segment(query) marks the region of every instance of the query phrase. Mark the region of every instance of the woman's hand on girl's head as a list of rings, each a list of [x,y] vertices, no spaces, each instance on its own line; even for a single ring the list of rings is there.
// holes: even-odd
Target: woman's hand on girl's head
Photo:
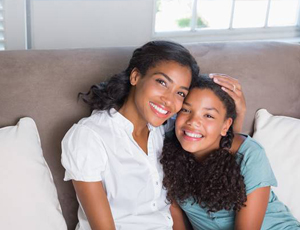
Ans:
[[[213,78],[214,82],[220,85],[224,91],[228,93],[233,99],[235,103],[236,107],[237,117],[235,121],[234,127],[234,131],[237,132],[241,132],[246,112],[246,103],[244,95],[242,89],[241,85],[238,80],[225,74],[216,73],[212,73],[208,75],[210,76],[208,77]]]

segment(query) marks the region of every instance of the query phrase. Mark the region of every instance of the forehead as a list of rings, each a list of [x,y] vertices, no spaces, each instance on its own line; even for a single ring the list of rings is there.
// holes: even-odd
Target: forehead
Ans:
[[[148,68],[147,72],[154,71],[152,70],[159,69],[173,69],[178,68],[185,69],[189,71],[191,74],[191,70],[190,66],[186,65],[182,65],[182,64],[175,61],[161,60],[163,61],[159,61]]]
[[[211,89],[207,89],[193,88],[189,93],[186,99],[185,98],[185,103],[187,103],[191,105],[194,105],[198,107],[208,106],[219,107],[223,107],[225,110],[225,108],[222,101],[219,99]]]
[[[146,75],[150,75],[151,76],[155,74],[163,74],[167,76],[172,81],[187,85],[188,88],[190,84],[192,77],[192,73],[190,67],[188,66],[181,65],[180,63],[173,61],[160,61],[162,62],[158,62],[155,66],[151,67],[147,70]]]

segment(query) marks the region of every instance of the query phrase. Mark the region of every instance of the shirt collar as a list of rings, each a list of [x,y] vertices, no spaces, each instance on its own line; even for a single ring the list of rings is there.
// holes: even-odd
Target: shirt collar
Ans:
[[[112,118],[113,116],[115,122],[120,126],[118,127],[122,127],[126,130],[131,132],[132,133],[134,129],[134,126],[131,121],[130,121],[115,109],[113,108],[109,110]],[[155,131],[156,127],[155,127],[148,123],[147,126],[150,132],[151,131]],[[109,117],[109,114],[108,115]]]

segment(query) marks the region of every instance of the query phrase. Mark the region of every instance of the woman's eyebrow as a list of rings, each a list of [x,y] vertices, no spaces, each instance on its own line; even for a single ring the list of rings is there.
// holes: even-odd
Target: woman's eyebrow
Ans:
[[[172,83],[174,83],[174,82],[169,76],[162,72],[156,72],[152,75],[161,75],[165,77],[166,79],[167,80]],[[189,88],[184,86],[179,87],[183,89],[185,89],[183,90],[189,91]]]

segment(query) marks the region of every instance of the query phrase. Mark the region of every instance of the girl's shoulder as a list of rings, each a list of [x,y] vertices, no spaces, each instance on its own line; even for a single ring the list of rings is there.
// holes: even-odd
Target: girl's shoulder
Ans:
[[[277,186],[277,182],[271,166],[268,159],[265,151],[261,144],[249,136],[248,136],[240,147],[237,153],[237,159],[240,163],[241,173],[244,177],[244,181],[246,186],[246,193],[249,194],[256,189],[261,187],[272,186]]]
[[[242,135],[244,136],[244,140],[238,149],[236,153],[237,159],[238,160],[243,162],[242,165],[249,165],[247,166],[258,164],[256,163],[264,164],[268,164],[268,160],[264,149],[263,146],[254,139],[248,135]]]
[[[238,149],[237,148],[237,152],[241,153],[256,152],[264,152],[264,149],[262,145],[254,139],[248,135],[240,134],[239,135],[239,140],[243,140]]]

